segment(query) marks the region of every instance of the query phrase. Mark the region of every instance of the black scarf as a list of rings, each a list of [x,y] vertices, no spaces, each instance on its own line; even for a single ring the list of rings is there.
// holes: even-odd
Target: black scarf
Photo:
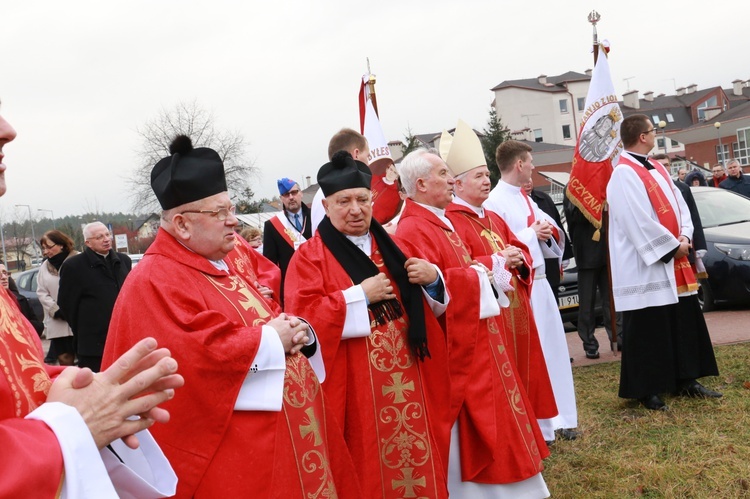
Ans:
[[[66,252],[61,252],[56,255],[49,258],[48,260],[53,267],[57,270],[59,271],[60,268],[62,264],[68,255],[70,253]]]
[[[404,266],[406,257],[378,222],[373,219],[370,226],[370,231],[383,258],[384,263],[399,288],[402,300],[410,321],[408,340],[414,355],[422,361],[425,356],[430,357],[427,342],[422,291],[421,286],[410,283]],[[333,226],[329,218],[325,216],[317,227],[323,242],[347,273],[355,285],[370,277],[377,275],[379,271],[370,258]],[[376,321],[380,324],[384,324],[390,320],[394,320],[404,315],[401,305],[395,298],[368,305]]]

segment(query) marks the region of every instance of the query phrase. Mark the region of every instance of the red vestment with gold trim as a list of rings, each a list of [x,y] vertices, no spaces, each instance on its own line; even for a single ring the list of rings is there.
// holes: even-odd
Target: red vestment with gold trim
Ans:
[[[404,237],[421,250],[427,260],[437,265],[443,273],[451,299],[445,318],[444,326],[448,337],[452,391],[460,392],[458,419],[462,480],[483,483],[509,483],[524,480],[541,472],[543,468],[542,459],[549,455],[526,392],[518,382],[518,377],[495,318],[479,320],[479,288],[478,275],[470,266],[472,258],[459,236],[446,225],[434,213],[408,199],[398,225],[397,235]]]
[[[517,269],[513,269],[511,285],[516,289],[505,293],[510,301],[510,307],[502,309],[498,322],[503,332],[507,347],[515,363],[516,371],[528,395],[537,418],[545,419],[555,417],[558,412],[530,302],[531,286],[533,282],[532,268],[525,279],[521,277]],[[490,210],[485,210],[485,218],[481,218],[470,208],[452,202],[446,209],[446,215],[474,258],[491,269],[492,265],[491,255],[511,245],[522,249],[525,262],[531,262],[531,257],[526,246],[514,235],[502,218]]]
[[[6,289],[0,288],[0,438],[2,478],[0,482],[0,497],[55,497],[62,483],[64,464],[58,441],[52,430],[41,420],[22,419],[46,400],[51,384],[50,377],[62,372],[62,368],[46,366],[43,362],[44,357],[40,340],[34,329],[20,311],[15,298]]]
[[[340,431],[327,415],[322,392],[314,372],[304,355],[287,356],[282,411],[235,411],[234,406],[241,387],[250,370],[260,343],[262,325],[278,315],[278,305],[263,298],[252,285],[258,278],[259,253],[232,251],[224,260],[229,266],[229,273],[217,269],[206,259],[188,250],[161,228],[145,259],[129,276],[119,296],[110,325],[103,364],[107,365],[143,337],[153,336],[178,362],[186,383],[164,407],[170,411],[171,419],[168,424],[153,426],[153,435],[170,461],[179,479],[176,497],[358,497],[356,481],[351,479],[353,467]]]
[[[448,378],[446,370],[445,337],[428,305],[424,305],[430,357],[421,362],[412,355],[408,342],[409,319],[407,315],[382,325],[370,319],[371,334],[367,337],[342,339],[347,307],[342,291],[353,286],[352,280],[317,234],[297,250],[288,267],[285,300],[287,311],[308,319],[318,335],[327,372],[323,388],[341,426],[357,469],[364,497],[447,497],[445,470],[449,440],[450,426],[448,419]],[[384,264],[373,237],[371,260],[392,281],[392,275]],[[414,249],[396,238],[397,243],[407,256],[414,255]],[[399,289],[394,284],[394,292],[401,302]]]

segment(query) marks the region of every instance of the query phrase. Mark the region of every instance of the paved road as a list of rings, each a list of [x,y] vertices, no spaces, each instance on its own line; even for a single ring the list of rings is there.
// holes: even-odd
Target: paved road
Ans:
[[[705,318],[713,344],[715,345],[736,343],[750,341],[750,310],[740,308],[713,311],[705,314]],[[580,339],[576,331],[567,332],[566,336],[570,356],[574,359],[573,366],[581,366],[605,362],[619,361],[620,353],[610,351],[608,340],[604,328],[598,328],[595,334],[600,346],[600,358],[593,360],[587,359]]]

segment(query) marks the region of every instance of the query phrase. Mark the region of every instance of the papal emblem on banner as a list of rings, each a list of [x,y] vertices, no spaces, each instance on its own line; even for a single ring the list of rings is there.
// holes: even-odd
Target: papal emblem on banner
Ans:
[[[593,71],[573,161],[567,193],[569,199],[597,229],[601,228],[603,210],[606,199],[606,187],[612,172],[612,165],[622,150],[619,131],[623,117],[618,102],[611,79],[606,49],[602,49]],[[598,229],[593,238],[598,241],[599,235]]]

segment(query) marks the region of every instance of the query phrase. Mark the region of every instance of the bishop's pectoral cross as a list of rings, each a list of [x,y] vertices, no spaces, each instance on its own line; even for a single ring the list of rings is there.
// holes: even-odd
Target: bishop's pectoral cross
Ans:
[[[656,198],[659,200],[659,207],[656,208],[660,214],[665,214],[670,211],[671,207],[668,203],[664,197],[662,189],[655,180],[648,189],[648,193],[655,193]]]
[[[498,235],[489,229],[483,229],[480,234],[484,238],[488,241],[493,252],[497,252],[503,250],[504,244],[502,238]]]

